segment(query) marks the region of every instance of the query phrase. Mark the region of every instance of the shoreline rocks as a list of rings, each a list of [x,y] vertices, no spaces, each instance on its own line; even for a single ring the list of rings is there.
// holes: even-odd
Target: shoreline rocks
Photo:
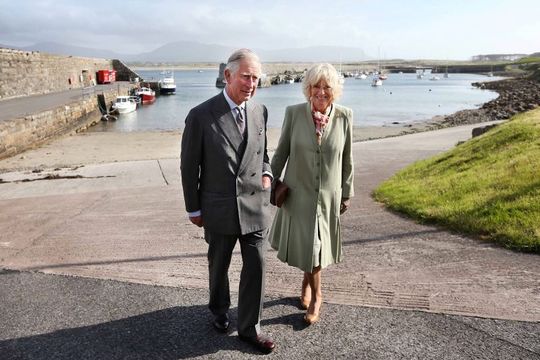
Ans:
[[[473,124],[496,120],[506,120],[519,113],[534,109],[540,105],[540,83],[526,78],[513,78],[494,81],[473,83],[472,85],[481,89],[492,90],[497,92],[500,95],[495,99],[483,104],[479,109],[463,110],[450,115],[445,116],[437,125],[441,128],[469,124]]]

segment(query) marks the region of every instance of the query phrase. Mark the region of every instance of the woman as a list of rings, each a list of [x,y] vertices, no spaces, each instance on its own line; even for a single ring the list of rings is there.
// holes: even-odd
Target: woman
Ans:
[[[321,268],[342,261],[342,247],[339,216],[349,207],[349,198],[353,196],[352,127],[353,119],[352,110],[334,103],[342,93],[342,82],[335,68],[330,64],[320,64],[314,66],[307,71],[303,84],[303,92],[308,102],[287,107],[281,135],[271,166],[274,175],[279,178],[287,162],[283,183],[289,187],[288,195],[282,207],[278,209],[270,233],[270,241],[273,248],[278,250],[278,259],[304,271],[300,301],[303,308],[308,310],[303,319],[310,325],[318,321],[322,302],[321,281]]]

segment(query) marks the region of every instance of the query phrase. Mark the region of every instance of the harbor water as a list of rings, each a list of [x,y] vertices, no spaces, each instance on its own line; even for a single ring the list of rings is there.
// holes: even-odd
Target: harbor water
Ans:
[[[477,108],[498,96],[495,92],[479,89],[472,86],[472,82],[494,80],[483,75],[469,74],[451,74],[448,79],[439,74],[440,80],[430,80],[431,74],[417,80],[416,74],[388,74],[388,78],[382,86],[372,87],[370,77],[364,80],[345,78],[342,98],[336,102],[354,109],[354,126],[378,126],[426,121],[437,115],[447,115],[460,110]],[[181,70],[173,72],[177,88],[176,95],[159,96],[154,104],[140,106],[136,112],[120,115],[117,121],[102,122],[96,126],[92,127],[91,131],[132,131],[177,130],[183,128],[185,119],[190,109],[221,91],[215,87],[215,81],[218,74],[217,70]],[[258,89],[254,100],[266,105],[269,112],[268,126],[276,128],[281,127],[286,107],[305,101],[302,91],[302,83],[276,85]],[[157,81],[160,77],[160,71],[138,70],[138,74],[147,81]]]

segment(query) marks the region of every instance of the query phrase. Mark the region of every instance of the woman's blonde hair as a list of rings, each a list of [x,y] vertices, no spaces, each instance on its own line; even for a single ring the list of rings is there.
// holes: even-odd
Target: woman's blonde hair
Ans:
[[[313,66],[307,71],[303,80],[303,93],[305,97],[309,102],[310,98],[310,87],[316,85],[322,80],[323,80],[331,87],[332,91],[332,97],[335,102],[341,96],[343,88],[343,82],[334,66],[328,63],[321,63]]]

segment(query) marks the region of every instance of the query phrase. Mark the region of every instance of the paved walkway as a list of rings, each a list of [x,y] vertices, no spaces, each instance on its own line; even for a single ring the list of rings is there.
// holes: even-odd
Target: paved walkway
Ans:
[[[77,351],[85,351],[81,358],[143,358],[144,351],[150,351],[149,358],[212,357],[243,357],[245,348],[230,337],[217,338],[207,326],[206,295],[207,280],[206,245],[199,229],[189,224],[184,214],[177,155],[172,153],[170,158],[101,164],[32,173],[28,171],[0,174],[0,199],[0,267],[24,271],[20,273],[7,272],[0,276],[0,302],[10,305],[1,312],[0,350],[45,356],[32,347],[55,344],[50,357],[68,358]],[[323,323],[312,329],[303,329],[300,312],[295,308],[302,273],[275,260],[275,251],[268,250],[267,297],[263,326],[281,342],[275,358],[323,357],[468,359],[473,358],[540,358],[540,263],[536,255],[516,253],[433,227],[420,225],[387,211],[371,199],[370,194],[377,184],[407,164],[450,148],[458,141],[468,139],[472,126],[468,126],[354,144],[357,195],[351,209],[343,218],[345,262],[323,271],[325,302]],[[238,249],[231,265],[232,290],[236,290],[240,265]],[[18,309],[26,324],[10,317],[12,307]],[[111,336],[110,343],[99,345],[103,336]],[[38,273],[77,276],[66,278]],[[4,291],[19,283],[15,292]],[[41,318],[45,323],[36,327]]]
[[[127,90],[129,82],[117,82],[110,84],[104,84],[86,88],[79,88],[58,92],[40,95],[35,95],[4,100],[0,101],[0,122],[25,116],[56,108],[60,106],[74,102],[101,92],[111,88],[125,89]]]

